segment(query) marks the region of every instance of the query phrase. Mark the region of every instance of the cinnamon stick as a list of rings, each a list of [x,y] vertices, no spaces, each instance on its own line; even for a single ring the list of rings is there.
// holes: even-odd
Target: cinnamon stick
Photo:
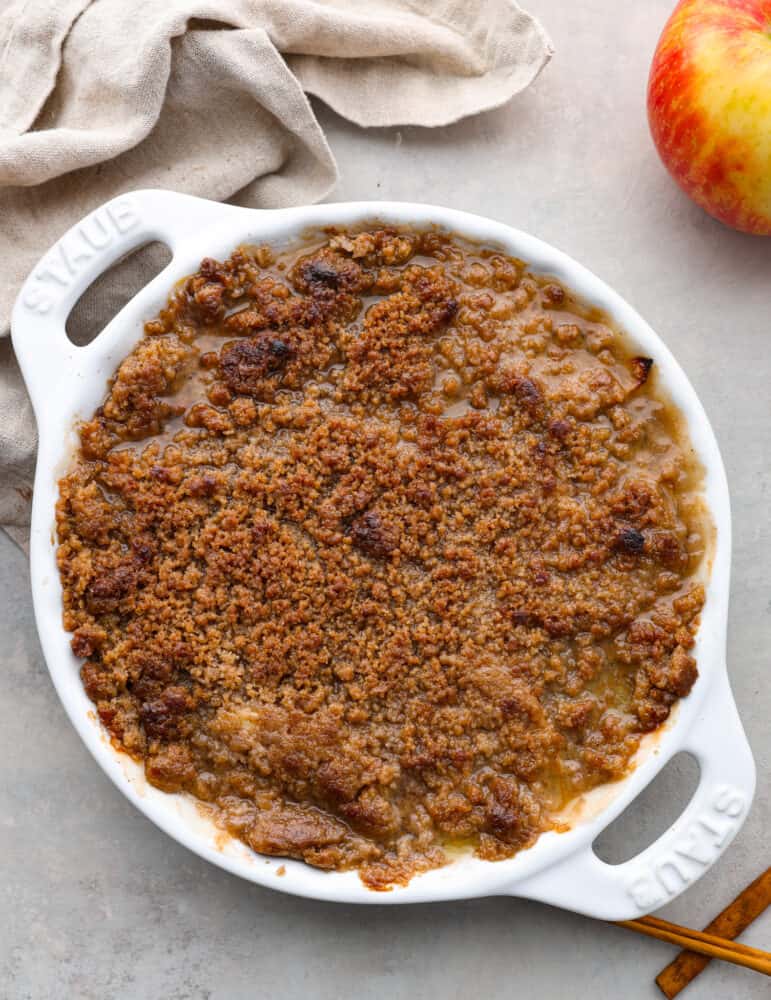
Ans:
[[[685,947],[701,955],[742,966],[771,977],[771,953],[701,931],[697,931],[653,917],[647,917],[617,922],[617,925],[681,947]]]
[[[704,928],[705,932],[730,940],[734,939],[752,923],[771,903],[771,868],[769,868],[740,893],[735,900]],[[704,969],[712,959],[685,949],[656,977],[656,982],[664,995],[670,1000],[675,997]]]

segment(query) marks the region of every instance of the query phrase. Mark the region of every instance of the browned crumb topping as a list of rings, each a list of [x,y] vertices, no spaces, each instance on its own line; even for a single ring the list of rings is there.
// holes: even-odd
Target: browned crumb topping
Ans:
[[[602,316],[578,304],[558,282],[533,277],[520,262],[440,234],[377,230],[337,234],[276,257],[266,248],[239,248],[225,264],[210,259],[178,290],[112,379],[105,402],[81,429],[81,451],[61,484],[57,518],[65,617],[86,690],[116,744],[144,763],[149,780],[164,791],[187,791],[210,806],[218,822],[259,852],[295,857],[328,869],[358,868],[367,885],[381,889],[446,861],[444,846],[466,842],[484,859],[502,859],[533,843],[561,806],[586,789],[624,774],[641,735],[656,728],[697,678],[691,647],[704,596],[695,575],[703,556],[705,521],[687,445],[671,407],[654,392],[651,358],[633,357]]]

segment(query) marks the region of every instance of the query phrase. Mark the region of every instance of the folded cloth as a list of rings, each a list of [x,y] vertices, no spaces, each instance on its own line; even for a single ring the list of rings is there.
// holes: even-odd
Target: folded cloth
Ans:
[[[0,334],[7,334],[11,307],[19,285],[42,253],[72,224],[104,200],[131,188],[162,187],[258,207],[279,207],[316,201],[332,190],[337,178],[335,162],[306,94],[316,95],[347,119],[364,126],[407,124],[438,126],[506,102],[535,78],[552,54],[551,44],[539,23],[510,0],[122,0],[11,0],[0,22]],[[31,410],[10,349],[0,343],[0,524],[18,540],[26,535],[35,440]],[[125,278],[132,287],[141,286],[141,273]],[[90,319],[101,310],[98,294]]]

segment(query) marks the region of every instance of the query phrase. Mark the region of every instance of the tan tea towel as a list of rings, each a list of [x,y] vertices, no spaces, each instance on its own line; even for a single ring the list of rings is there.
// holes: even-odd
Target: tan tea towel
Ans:
[[[0,21],[0,335],[7,333],[11,307],[20,283],[40,256],[67,228],[103,201],[132,188],[163,187],[258,207],[279,207],[316,201],[331,191],[337,176],[334,160],[306,94],[316,95],[346,118],[363,126],[406,124],[437,126],[506,102],[534,79],[551,55],[551,45],[539,23],[510,0],[59,0],[11,0]],[[26,533],[35,438],[31,413],[10,349],[0,343],[0,523],[18,539]]]

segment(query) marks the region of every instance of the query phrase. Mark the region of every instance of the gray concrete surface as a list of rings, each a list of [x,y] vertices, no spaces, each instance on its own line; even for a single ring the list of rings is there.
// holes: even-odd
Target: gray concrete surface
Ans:
[[[347,908],[300,900],[248,885],[202,862],[159,832],[108,783],[71,729],[47,676],[33,623],[25,558],[6,538],[0,540],[2,665],[0,692],[0,997],[169,1000],[282,997],[345,998],[587,997],[608,1000],[657,997],[653,977],[674,953],[668,946],[542,905],[504,899],[404,908]],[[734,234],[709,219],[677,192],[657,161],[643,116],[647,65],[671,0],[619,4],[616,0],[526,0],[551,31],[558,54],[534,87],[506,108],[434,133],[411,128],[364,133],[319,108],[343,174],[333,200],[379,197],[445,203],[499,218],[549,240],[584,262],[628,297],[664,337],[690,375],[712,420],[726,461],[733,499],[735,542],[728,656],[734,690],[759,764],[760,784],[752,814],[731,850],[704,879],[663,912],[670,918],[701,926],[769,862],[769,837],[771,565],[769,514],[771,435],[769,328],[771,242]],[[619,858],[653,838],[677,812],[694,769],[682,761],[663,776],[638,809],[605,837],[604,851]],[[768,982],[750,972],[714,963],[684,995],[689,1000],[754,1000],[767,995]],[[765,914],[743,940],[771,948],[771,914]]]

